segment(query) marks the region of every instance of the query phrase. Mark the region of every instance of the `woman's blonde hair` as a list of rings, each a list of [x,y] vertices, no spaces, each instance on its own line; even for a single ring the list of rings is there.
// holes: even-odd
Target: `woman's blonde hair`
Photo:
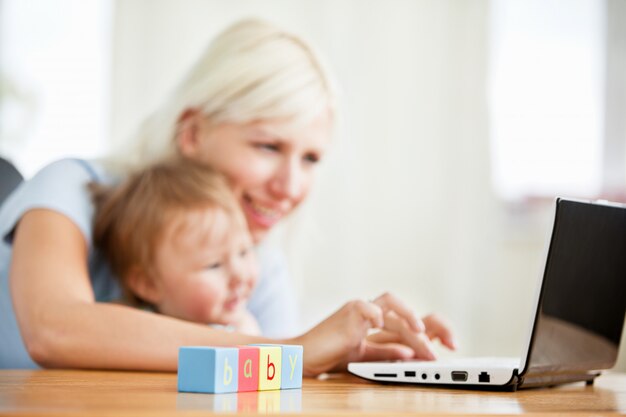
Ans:
[[[130,175],[121,183],[112,187],[106,187],[93,183],[90,186],[95,206],[95,212],[93,224],[93,240],[95,245],[104,255],[112,271],[118,278],[124,290],[126,301],[136,305],[141,304],[127,285],[128,275],[135,267],[148,276],[152,275],[156,251],[168,227],[172,225],[180,215],[195,210],[213,209],[223,211],[230,220],[230,224],[242,233],[248,233],[246,221],[235,196],[224,176],[205,164],[180,158],[172,158],[154,164]]]
[[[260,120],[276,119],[292,121],[296,123],[310,120],[325,110],[335,113],[335,93],[334,82],[311,47],[300,38],[265,21],[249,19],[234,24],[218,35],[164,105],[155,112],[144,122],[136,136],[109,161],[123,169],[136,169],[177,153],[176,135],[181,115],[190,109],[199,111],[215,123],[225,122],[244,123]]]

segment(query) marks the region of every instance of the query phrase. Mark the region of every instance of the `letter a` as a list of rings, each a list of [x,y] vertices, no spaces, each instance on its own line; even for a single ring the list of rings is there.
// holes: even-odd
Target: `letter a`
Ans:
[[[251,359],[247,359],[245,362],[244,367],[244,376],[247,378],[251,378],[252,376],[252,363]]]
[[[232,367],[228,365],[228,360],[229,359],[225,358],[224,367],[224,377],[223,381],[224,385],[225,386],[229,385],[232,381],[233,373]]]
[[[267,379],[271,381],[274,378],[275,374],[275,365],[271,362],[270,361],[270,356],[268,353],[268,358],[267,363],[268,361],[267,370]],[[270,375],[270,366],[272,369],[272,374],[270,378]]]

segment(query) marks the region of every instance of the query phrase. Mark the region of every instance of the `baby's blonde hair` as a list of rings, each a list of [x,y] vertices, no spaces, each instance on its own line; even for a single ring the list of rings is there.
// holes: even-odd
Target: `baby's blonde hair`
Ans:
[[[156,251],[167,229],[177,217],[191,210],[206,209],[222,210],[238,233],[248,233],[246,221],[238,203],[226,179],[219,173],[207,165],[180,158],[173,158],[156,164],[132,174],[118,186],[106,187],[96,184],[90,184],[96,208],[93,225],[93,242],[104,255],[112,271],[118,278],[125,292],[125,299],[132,304],[141,304],[127,284],[128,274],[136,267],[148,276],[152,275]]]
[[[335,92],[334,83],[317,55],[302,39],[267,22],[249,18],[234,24],[217,36],[169,99],[144,122],[135,138],[110,159],[113,166],[129,169],[135,169],[178,153],[178,148],[175,141],[181,116],[189,109],[199,111],[214,123],[226,122],[241,123],[272,119],[285,120],[296,123],[311,120],[323,111],[335,112]]]

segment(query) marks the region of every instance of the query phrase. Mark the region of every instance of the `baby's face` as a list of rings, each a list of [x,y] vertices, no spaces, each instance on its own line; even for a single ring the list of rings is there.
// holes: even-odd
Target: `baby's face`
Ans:
[[[161,295],[160,301],[156,303],[161,313],[187,320],[204,323],[232,324],[245,310],[245,305],[257,281],[258,268],[251,238],[245,225],[239,225],[221,209],[210,208],[180,213],[166,229],[163,239],[157,247],[155,261],[157,286]]]

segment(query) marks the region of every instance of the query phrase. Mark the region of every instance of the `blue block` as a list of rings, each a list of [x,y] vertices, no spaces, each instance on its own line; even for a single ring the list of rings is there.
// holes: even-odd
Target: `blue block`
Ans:
[[[238,388],[238,348],[212,347],[195,347],[182,347],[179,349],[178,366],[178,392],[224,393],[237,392]]]
[[[281,389],[302,388],[303,368],[303,347],[298,345],[281,345],[282,349],[282,364],[281,385]]]

